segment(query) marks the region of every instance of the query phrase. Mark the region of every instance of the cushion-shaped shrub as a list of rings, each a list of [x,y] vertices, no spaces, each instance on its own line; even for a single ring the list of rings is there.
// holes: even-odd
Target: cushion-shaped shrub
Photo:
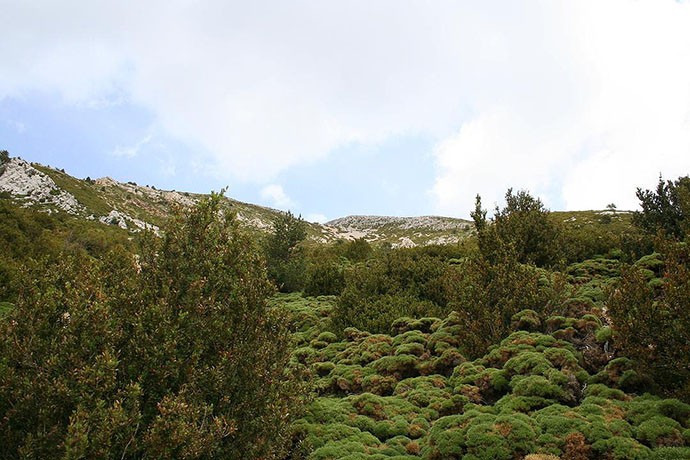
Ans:
[[[598,454],[602,458],[609,458],[613,460],[648,460],[651,455],[651,450],[634,439],[627,437],[612,437],[612,438],[600,440],[592,444],[592,450]]]
[[[363,379],[368,376],[376,373],[375,369],[368,367],[364,367],[357,365],[344,365],[338,364],[331,372],[328,377],[331,390],[337,392],[341,391],[349,394],[352,393],[358,393],[362,391],[362,387]]]
[[[690,460],[690,447],[666,447],[664,448],[658,448],[653,450],[649,460]]]
[[[422,451],[422,455],[425,459],[432,460],[461,460],[465,453],[466,439],[466,430],[464,427],[471,418],[477,414],[476,410],[462,415],[447,416],[439,419],[434,423],[429,431],[429,438],[427,446]]]
[[[314,356],[316,352],[313,348],[309,347],[302,347],[297,349],[293,353],[293,357],[297,359],[300,363],[305,364],[309,362]]]
[[[428,361],[430,365],[422,367],[420,362],[419,370],[423,375],[436,374],[450,375],[456,366],[465,361],[465,357],[461,354],[459,350],[455,348],[448,348],[443,350],[440,356],[432,358]]]
[[[430,428],[430,423],[426,418],[422,417],[415,417],[408,426],[408,436],[413,439],[417,439],[427,435]]]
[[[380,420],[374,424],[372,433],[381,441],[385,441],[396,436],[402,436],[408,434],[408,424],[402,417],[398,416],[388,420]]]
[[[381,396],[391,395],[397,383],[397,379],[392,376],[382,376],[378,374],[372,374],[364,377],[361,382],[362,391],[372,393]]]
[[[533,310],[527,309],[519,312],[513,315],[511,319],[511,326],[513,330],[537,331],[540,330],[542,324],[539,315]]]
[[[644,443],[653,447],[660,446],[675,447],[673,446],[682,447],[684,444],[681,429],[681,425],[676,421],[670,418],[662,416],[654,416],[641,423],[635,430],[635,436],[639,441]]]
[[[444,329],[436,331],[429,336],[427,344],[427,348],[436,353],[441,352],[446,349],[451,347],[456,348],[459,344],[459,339],[457,335],[451,334]]]
[[[419,373],[416,370],[416,366],[418,362],[418,357],[410,354],[400,354],[402,355],[390,356],[385,356],[375,361],[369,365],[379,373],[383,375],[390,375],[394,376],[399,380],[414,376]]]
[[[595,335],[596,341],[602,344],[611,341],[613,337],[613,333],[612,329],[608,326],[603,326],[596,330]]]
[[[532,452],[536,447],[537,432],[532,425],[532,420],[527,416],[520,414],[498,416],[492,419],[475,419],[470,422],[467,432],[467,451],[478,459],[495,460],[502,459],[509,460]]]
[[[586,396],[594,396],[603,398],[608,399],[612,399],[622,401],[626,401],[630,399],[623,391],[616,389],[610,388],[605,385],[601,384],[592,384],[587,387],[584,391]]]
[[[520,374],[523,375],[543,375],[548,369],[553,368],[553,364],[549,361],[543,353],[541,353],[530,351],[523,351],[507,361],[503,367],[510,375]]]
[[[690,427],[690,405],[682,402],[677,399],[665,399],[660,401],[657,408],[660,414],[673,419],[686,427]]]
[[[516,376],[511,381],[511,386],[513,389],[513,394],[517,396],[535,396],[548,399],[559,400],[564,398],[565,394],[563,389],[546,378],[539,375],[531,375],[526,377]]]
[[[545,357],[555,366],[562,369],[567,369],[576,372],[581,370],[578,359],[572,351],[566,348],[550,347],[543,351]]]
[[[571,412],[566,412],[561,415],[557,415],[535,414],[533,418],[536,420],[542,432],[550,434],[557,438],[564,440],[566,436],[572,432],[582,432],[588,422],[582,417],[580,417]]]
[[[317,340],[320,341],[328,343],[333,343],[337,341],[337,337],[334,333],[326,331],[322,332],[318,335]]]
[[[318,363],[314,363],[313,367],[316,372],[319,376],[323,377],[329,374],[336,367],[334,363],[330,362],[316,362]]]
[[[351,443],[369,447],[378,446],[380,443],[378,439],[370,433],[364,432],[357,428],[340,423],[331,423],[327,424],[311,425],[308,430],[308,439],[311,445],[316,449],[336,443]],[[348,447],[355,447],[354,452],[361,450],[355,446]],[[347,452],[350,450],[342,450]]]
[[[425,353],[425,345],[421,343],[415,342],[405,343],[398,346],[395,350],[394,354],[396,355],[407,354],[411,355],[420,356]]]
[[[403,344],[410,343],[419,343],[425,346],[428,340],[428,335],[416,330],[412,330],[402,334],[396,335],[393,339],[393,346],[397,347]]]
[[[508,394],[497,401],[494,405],[494,409],[504,414],[521,413],[529,413],[546,407],[554,403],[554,400],[538,396],[519,396],[512,394]]]

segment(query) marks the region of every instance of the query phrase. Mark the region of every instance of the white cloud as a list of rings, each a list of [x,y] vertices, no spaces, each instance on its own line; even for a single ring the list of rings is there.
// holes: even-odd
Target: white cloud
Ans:
[[[260,192],[260,196],[265,200],[270,200],[271,204],[276,207],[285,210],[292,208],[296,206],[294,202],[288,197],[284,191],[282,186],[278,184],[270,184],[262,188]]]
[[[489,204],[499,199],[507,186],[526,187],[568,208],[597,207],[614,200],[621,208],[634,205],[634,185],[653,185],[660,171],[669,177],[688,172],[688,126],[690,103],[690,3],[668,0],[554,1],[523,2],[418,1],[278,2],[98,2],[18,2],[0,0],[5,40],[0,41],[0,99],[33,91],[58,92],[66,102],[91,106],[135,104],[154,113],[156,127],[203,151],[203,170],[263,184],[274,181],[278,172],[322,158],[350,141],[372,146],[398,135],[419,134],[440,140],[434,154],[438,169],[436,184],[430,195],[439,212],[467,215],[476,192],[482,193]]]
[[[477,92],[484,78],[472,69],[480,59],[493,59],[495,31],[485,27],[495,15],[493,10],[450,1],[433,3],[385,1],[317,2],[240,2],[208,1],[202,6],[193,2],[60,2],[13,2],[0,0],[5,24],[0,50],[3,69],[0,79],[0,98],[33,90],[59,92],[67,102],[102,105],[111,99],[120,104],[123,99],[151,110],[162,128],[180,139],[202,147],[213,155],[217,172],[265,184],[287,167],[322,158],[339,146],[354,141],[371,145],[406,132],[446,135],[468,108],[463,102],[466,92]]]
[[[637,207],[636,186],[653,187],[661,172],[669,179],[690,173],[690,29],[690,3],[638,1],[620,1],[612,2],[572,3],[562,16],[548,16],[555,29],[541,39],[551,44],[555,54],[547,56],[541,64],[532,68],[534,86],[521,93],[519,81],[508,85],[512,94],[506,99],[502,94],[485,104],[476,104],[479,109],[472,119],[462,124],[458,132],[439,143],[435,151],[438,174],[432,193],[441,212],[467,214],[478,191],[491,207],[509,187],[526,188],[545,198],[547,204],[573,209],[602,209],[608,202],[614,202],[623,210]],[[506,55],[524,55],[524,43],[506,43]],[[517,70],[506,64],[505,71]],[[502,86],[495,89],[500,92],[506,89]]]
[[[306,221],[311,222],[320,223],[324,223],[328,221],[328,219],[325,215],[317,213],[309,213],[305,218]]]
[[[150,142],[152,138],[151,133],[133,145],[127,146],[118,146],[113,150],[112,155],[117,157],[132,158],[136,156],[140,151],[142,147]]]

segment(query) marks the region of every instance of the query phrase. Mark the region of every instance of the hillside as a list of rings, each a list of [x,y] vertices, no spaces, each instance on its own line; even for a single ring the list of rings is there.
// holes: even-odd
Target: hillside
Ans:
[[[364,238],[369,241],[388,242],[397,247],[411,247],[428,244],[447,244],[456,243],[472,234],[473,228],[470,221],[455,218],[434,216],[410,217],[368,216],[349,216],[329,221],[326,225],[335,229],[340,235],[344,235],[349,238]]]
[[[136,232],[148,228],[157,233],[175,206],[189,207],[197,203],[203,195],[173,190],[163,190],[147,185],[139,185],[133,182],[120,182],[109,177],[92,180],[75,178],[61,170],[16,158],[12,158],[0,168],[0,194],[24,206],[48,212],[64,212],[71,215]],[[412,247],[433,244],[454,244],[474,234],[472,222],[465,219],[437,216],[403,217],[354,215],[335,219],[323,224],[309,222],[307,226],[308,240],[315,243],[325,243],[362,238],[372,243],[389,244],[393,247]],[[554,217],[573,229],[601,227],[613,232],[621,231],[630,226],[630,211],[596,211],[552,212]],[[226,205],[235,212],[238,219],[247,230],[260,235],[270,230],[273,221],[282,211],[225,197]]]
[[[108,177],[96,179],[78,179],[60,170],[36,163],[31,163],[19,158],[11,158],[0,170],[0,193],[24,206],[48,212],[64,212],[77,217],[117,226],[132,231],[139,231],[147,227],[156,233],[175,206],[190,207],[204,195],[173,190],[161,190],[149,185],[144,186],[131,182],[120,182]],[[342,239],[363,238],[371,242],[389,243],[394,247],[410,247],[420,245],[454,243],[471,234],[470,221],[445,217],[400,217],[350,216],[322,224],[309,222],[307,226],[308,240],[319,243],[327,243]],[[283,211],[243,202],[227,197],[226,202],[229,208],[233,210],[245,228],[259,234],[267,232],[271,227],[273,219]]]
[[[652,460],[690,459],[690,335],[690,249],[670,237],[663,242],[631,225],[630,211],[550,212],[525,191],[524,210],[497,211],[506,217],[478,225],[481,233],[469,243],[412,248],[407,246],[458,241],[474,233],[474,225],[465,220],[434,216],[411,217],[351,216],[309,226],[310,241],[353,240],[330,245],[256,247],[251,236],[221,216],[231,208],[246,228],[257,234],[268,231],[280,211],[216,196],[199,204],[201,195],[118,182],[110,178],[80,180],[52,168],[15,159],[0,164],[0,310],[0,438],[9,454],[29,452],[40,458],[146,458],[205,458],[299,460]],[[161,236],[139,244],[132,234],[149,228]],[[374,248],[363,239],[397,246]],[[167,220],[175,205],[188,208]]]

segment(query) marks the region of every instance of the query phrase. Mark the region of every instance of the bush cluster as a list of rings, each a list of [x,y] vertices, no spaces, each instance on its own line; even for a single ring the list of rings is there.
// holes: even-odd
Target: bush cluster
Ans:
[[[324,459],[344,458],[373,460],[394,459],[586,459],[607,458],[622,459],[687,458],[690,451],[690,406],[678,400],[649,395],[636,396],[646,389],[645,384],[634,376],[628,359],[607,357],[606,345],[597,339],[607,320],[602,309],[586,299],[566,303],[559,312],[577,316],[545,316],[533,310],[520,311],[512,318],[515,331],[474,361],[468,361],[462,351],[464,328],[455,312],[444,318],[401,318],[393,324],[390,334],[375,334],[349,328],[343,341],[323,328],[328,328],[327,316],[333,312],[334,298],[303,299],[298,296],[282,299],[283,307],[300,318],[295,335],[298,347],[293,354],[294,365],[306,367],[313,375],[317,397],[295,425],[293,458]],[[594,348],[606,364],[602,366],[586,351]]]
[[[264,299],[273,292],[257,249],[240,230],[230,214],[220,217],[220,197],[216,194],[187,214],[174,217],[162,238],[146,238],[138,258],[125,251],[114,251],[99,260],[80,254],[64,253],[58,262],[28,270],[14,308],[0,320],[0,440],[7,458],[270,458],[279,456],[301,391],[294,373],[289,371],[290,339],[279,312],[270,309]]]

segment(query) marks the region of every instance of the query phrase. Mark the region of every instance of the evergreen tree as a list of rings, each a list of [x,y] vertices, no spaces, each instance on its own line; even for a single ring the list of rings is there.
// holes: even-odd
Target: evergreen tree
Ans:
[[[282,213],[273,220],[273,231],[265,240],[264,247],[269,278],[275,282],[279,290],[286,292],[301,290],[303,283],[305,266],[303,254],[299,245],[306,237],[306,224],[300,216],[296,217],[290,211]]]
[[[213,195],[186,214],[173,217],[162,238],[146,238],[139,258],[123,251],[113,251],[101,261],[81,254],[66,254],[58,264],[27,271],[17,304],[0,322],[0,443],[3,447],[2,458],[95,458],[266,459],[278,457],[289,438],[288,427],[301,391],[289,368],[290,342],[284,319],[266,305],[266,297],[273,292],[258,250],[231,215],[220,213],[221,195]]]
[[[506,206],[502,209],[497,206],[492,221],[488,222],[486,216],[486,211],[481,208],[481,198],[477,194],[475,209],[471,214],[477,231],[479,247],[481,254],[490,261],[498,261],[503,253],[507,251],[514,252],[518,262],[534,264],[540,267],[545,267],[557,265],[563,257],[561,246],[563,239],[563,233],[560,227],[550,216],[540,199],[532,197],[527,191],[519,191],[515,194],[509,188],[505,196]]]
[[[649,233],[655,233],[661,230],[669,236],[681,239],[690,232],[690,176],[681,177],[674,182],[670,180],[666,181],[660,176],[656,191],[637,189],[636,193],[643,211],[633,213],[633,224]]]

